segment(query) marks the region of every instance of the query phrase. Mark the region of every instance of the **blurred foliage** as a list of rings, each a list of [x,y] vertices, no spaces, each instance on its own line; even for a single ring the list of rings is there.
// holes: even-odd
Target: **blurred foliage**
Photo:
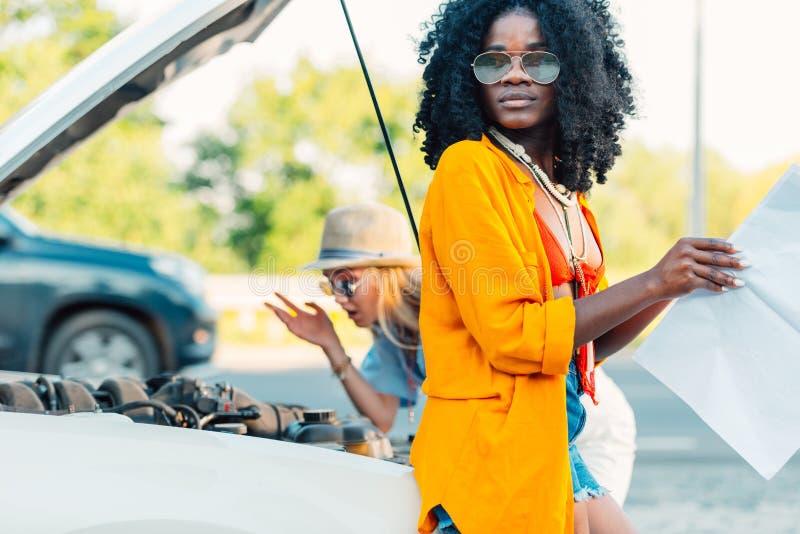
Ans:
[[[308,60],[300,60],[291,76],[291,88],[285,89],[271,79],[258,79],[244,89],[231,109],[227,128],[198,134],[191,145],[195,163],[181,172],[172,167],[161,142],[163,123],[145,106],[113,124],[79,148],[17,199],[15,207],[42,225],[60,231],[158,246],[191,256],[212,272],[240,272],[256,267],[277,271],[305,263],[316,257],[324,214],[333,206],[368,200],[382,201],[405,211],[362,73],[357,68],[317,69]],[[607,185],[594,187],[590,197],[600,225],[613,281],[650,267],[686,230],[691,161],[686,154],[664,149],[656,150],[628,141]],[[4,120],[121,29],[113,12],[98,9],[94,0],[0,0],[0,120]],[[755,173],[739,173],[713,152],[705,154],[708,179],[708,234],[725,237],[731,233],[783,172],[789,162]],[[413,84],[374,79],[374,85],[417,221],[430,176],[411,130],[419,87]]]
[[[283,271],[308,262],[316,256],[325,213],[336,205],[366,200],[381,200],[402,209],[402,204],[374,110],[360,71],[348,68],[325,71],[316,70],[309,61],[301,59],[291,77],[291,91],[280,91],[272,79],[258,80],[244,90],[230,112],[228,131],[215,134],[203,133],[192,143],[196,161],[183,178],[183,187],[217,214],[218,226],[227,236],[230,245],[248,265]],[[394,149],[412,194],[418,217],[430,173],[419,156],[418,143],[409,135],[416,104],[414,85],[390,84],[376,79],[376,94],[386,114],[387,128],[394,143]]]
[[[0,0],[0,42],[4,43],[0,57],[0,90],[4,97],[0,103],[0,122],[4,121],[14,112],[26,104],[36,95],[45,89],[73,66],[99,47],[122,29],[113,12],[97,9],[95,0]]]

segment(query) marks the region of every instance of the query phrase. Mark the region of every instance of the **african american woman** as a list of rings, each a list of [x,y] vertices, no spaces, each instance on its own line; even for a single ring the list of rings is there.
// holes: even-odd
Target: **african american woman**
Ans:
[[[420,225],[422,284],[420,327],[428,374],[422,390],[429,396],[411,456],[422,497],[419,532],[580,532],[633,532],[624,513],[592,476],[572,443],[583,427],[585,413],[579,395],[594,396],[593,366],[631,342],[673,299],[700,290],[718,294],[744,284],[733,272],[746,266],[732,244],[717,239],[681,238],[652,269],[607,288],[606,263],[597,226],[585,196],[594,183],[602,184],[621,149],[617,136],[634,110],[629,73],[607,0],[452,0],[441,5],[420,45],[424,87],[414,130],[424,133],[425,162],[435,170],[426,198]]]

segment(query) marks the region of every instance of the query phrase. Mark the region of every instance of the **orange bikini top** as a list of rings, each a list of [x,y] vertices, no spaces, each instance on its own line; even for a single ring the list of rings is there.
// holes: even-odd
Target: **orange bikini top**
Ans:
[[[552,286],[556,287],[568,282],[574,281],[575,276],[564,250],[550,228],[541,218],[538,212],[534,210],[534,216],[541,235],[543,244],[550,268]],[[604,259],[597,269],[585,262],[580,262],[590,294],[595,292],[604,275],[605,269]],[[597,233],[590,218],[586,217],[595,238],[597,241]],[[580,294],[576,298],[584,297],[583,292],[579,287]]]
[[[568,259],[558,240],[549,227],[534,209],[534,216],[541,235],[542,241],[551,271],[551,282],[554,288],[566,282],[574,282],[575,274],[572,270]],[[594,372],[595,363],[594,342],[590,342],[578,348],[575,358],[582,389],[591,399],[597,406]],[[580,263],[587,289],[585,293],[582,284],[578,284],[578,293],[574,298],[580,298],[595,293],[604,274],[605,265],[604,256],[597,270],[584,261]],[[582,212],[587,221],[596,241],[600,247],[596,225],[592,215],[582,205]]]

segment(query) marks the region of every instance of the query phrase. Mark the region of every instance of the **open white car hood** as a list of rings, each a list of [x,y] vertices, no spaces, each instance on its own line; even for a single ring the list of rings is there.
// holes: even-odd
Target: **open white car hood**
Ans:
[[[56,416],[0,412],[0,456],[4,459],[0,501],[4,504],[0,519],[0,532],[40,534],[127,534],[150,533],[192,534],[318,533],[333,534],[366,533],[405,534],[415,532],[420,498],[411,468],[386,461],[311,446],[246,436],[134,423],[127,417],[115,414],[83,414]]]
[[[0,127],[0,204],[18,192],[46,167],[119,114],[123,108],[146,97],[162,86],[229,49],[238,42],[253,41],[290,0],[178,0],[159,14],[138,22],[119,34],[86,59]]]

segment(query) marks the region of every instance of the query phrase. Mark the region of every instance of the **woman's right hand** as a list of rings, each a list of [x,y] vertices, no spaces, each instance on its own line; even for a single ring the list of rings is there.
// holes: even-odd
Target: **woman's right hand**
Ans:
[[[331,347],[339,342],[332,323],[326,312],[318,305],[312,302],[307,302],[306,306],[312,308],[314,312],[306,311],[278,292],[274,293],[295,315],[291,314],[285,310],[268,302],[264,303],[266,307],[270,308],[292,333],[304,340],[317,345],[324,349]]]
[[[677,298],[692,293],[699,288],[718,293],[743,286],[745,282],[726,270],[741,270],[749,266],[748,261],[733,255],[739,252],[732,244],[724,240],[709,238],[690,238],[686,237],[679,240],[655,266],[647,272],[650,283],[650,289],[658,300]]]

